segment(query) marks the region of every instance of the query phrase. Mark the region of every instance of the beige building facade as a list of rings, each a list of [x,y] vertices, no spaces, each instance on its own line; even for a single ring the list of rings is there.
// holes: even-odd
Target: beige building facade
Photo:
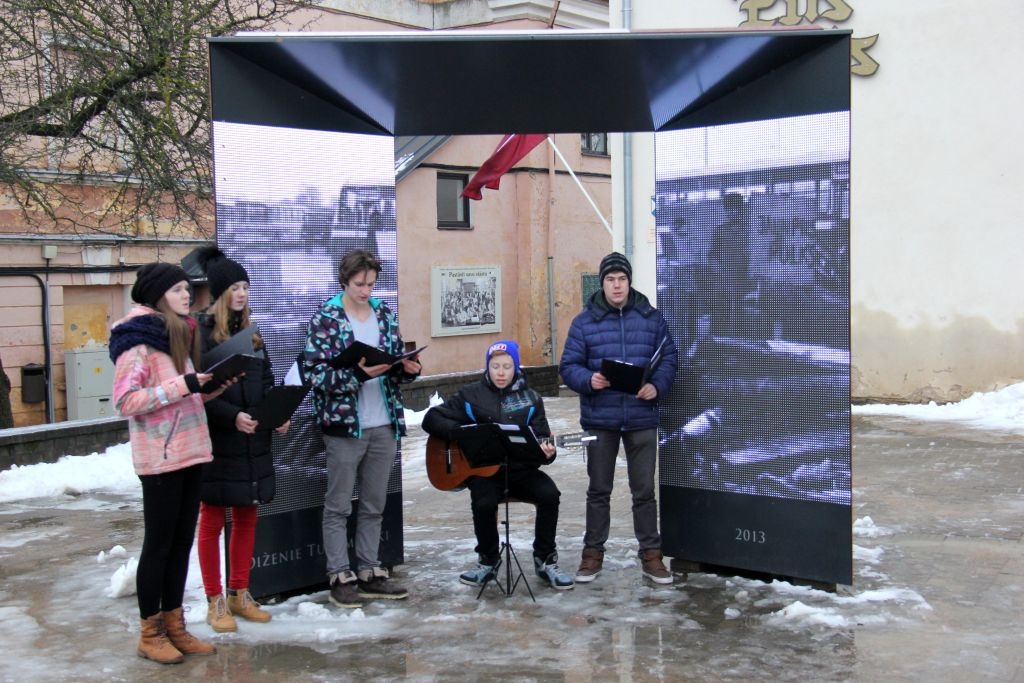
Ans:
[[[1024,318],[1019,301],[1024,275],[1019,263],[1024,247],[1017,166],[1024,149],[1024,133],[1014,114],[1024,81],[1019,65],[1024,51],[1016,33],[1024,17],[1024,6],[1012,0],[968,3],[950,1],[824,0],[703,0],[694,3],[665,0],[611,0],[609,14],[613,27],[635,30],[815,26],[852,30],[851,253],[851,370],[853,399],[892,402],[958,401],[976,392],[992,391],[1024,380]],[[654,187],[654,135],[630,135],[631,167],[626,173],[621,135],[612,140],[616,244],[624,246],[623,226],[630,224],[630,247],[638,263],[654,264],[654,225],[648,203]],[[653,290],[651,267],[638,277],[639,287]]]

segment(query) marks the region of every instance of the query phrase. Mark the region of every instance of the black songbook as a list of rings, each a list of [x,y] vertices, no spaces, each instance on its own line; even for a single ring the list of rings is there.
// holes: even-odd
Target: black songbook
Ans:
[[[458,428],[452,436],[473,467],[481,467],[504,464],[506,460],[542,464],[547,463],[548,459],[541,448],[536,436],[531,428],[516,425],[493,423],[464,425]]]
[[[335,369],[356,367],[359,363],[360,359],[365,358],[365,366],[384,365],[393,365],[405,359],[413,358],[428,346],[425,346],[396,355],[387,352],[359,341],[355,341],[340,354],[332,359],[329,364]]]
[[[610,389],[636,395],[644,385],[649,382],[651,376],[663,359],[666,346],[669,342],[669,338],[665,337],[654,352],[650,361],[644,367],[625,362],[609,359],[602,359],[601,372],[611,383]]]
[[[601,373],[610,383],[610,389],[634,395],[638,393],[645,382],[647,367],[610,359],[602,359],[601,368]]]
[[[210,373],[214,376],[200,388],[203,393],[211,393],[228,380],[244,372],[251,361],[256,360],[262,361],[261,357],[250,354],[234,354],[205,369],[203,373]]]
[[[208,351],[201,357],[201,367],[208,371],[214,365],[235,354],[255,354],[253,337],[258,331],[256,325],[251,325]]]
[[[311,388],[310,384],[302,385],[285,385],[275,386],[270,389],[258,405],[249,410],[250,416],[258,422],[257,430],[270,430],[275,429],[289,420]]]

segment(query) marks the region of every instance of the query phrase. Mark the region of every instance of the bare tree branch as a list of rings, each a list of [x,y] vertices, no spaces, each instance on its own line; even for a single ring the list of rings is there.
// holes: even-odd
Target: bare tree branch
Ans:
[[[206,235],[212,225],[212,165],[207,94],[208,62],[206,38],[269,28],[295,12],[315,6],[311,0],[280,2],[269,0],[0,0],[0,181],[20,208],[25,225],[34,230],[127,235],[158,234]]]

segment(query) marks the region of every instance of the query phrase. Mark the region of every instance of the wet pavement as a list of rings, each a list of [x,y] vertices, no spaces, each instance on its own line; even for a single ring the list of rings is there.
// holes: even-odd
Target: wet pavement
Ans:
[[[135,498],[111,494],[0,504],[0,680],[407,681],[841,681],[1024,681],[1024,545],[1021,527],[1024,514],[1022,435],[968,429],[955,424],[858,415],[854,420],[853,519],[874,521],[854,536],[854,584],[829,593],[809,588],[701,573],[678,575],[673,586],[654,586],[641,578],[635,555],[624,467],[618,469],[606,569],[595,582],[556,593],[529,574],[536,604],[520,586],[510,598],[488,590],[481,599],[455,579],[473,557],[467,493],[436,492],[421,473],[405,478],[405,563],[395,572],[413,593],[406,602],[375,602],[341,617],[321,593],[270,606],[275,620],[266,625],[242,624],[238,633],[214,636],[219,654],[164,667],[136,658],[137,616],[135,597],[111,598],[106,592],[118,562],[97,562],[97,553],[119,544],[136,557],[141,540],[140,502]],[[576,568],[582,533],[585,474],[580,455],[565,451],[548,470],[563,491],[558,541],[565,569]],[[576,401],[563,397],[546,401],[555,431],[572,431],[576,425]],[[528,563],[531,520],[525,506],[512,507],[513,545]],[[189,576],[193,631],[204,638],[213,634],[203,622],[205,607],[196,603],[198,576]],[[422,433],[412,434],[404,458],[422,457]]]

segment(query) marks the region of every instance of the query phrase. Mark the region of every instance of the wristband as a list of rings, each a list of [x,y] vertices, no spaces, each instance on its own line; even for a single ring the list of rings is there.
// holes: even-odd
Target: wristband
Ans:
[[[201,390],[201,386],[199,383],[198,378],[196,373],[190,373],[185,375],[184,376],[184,380],[187,387],[191,393],[199,393]]]

